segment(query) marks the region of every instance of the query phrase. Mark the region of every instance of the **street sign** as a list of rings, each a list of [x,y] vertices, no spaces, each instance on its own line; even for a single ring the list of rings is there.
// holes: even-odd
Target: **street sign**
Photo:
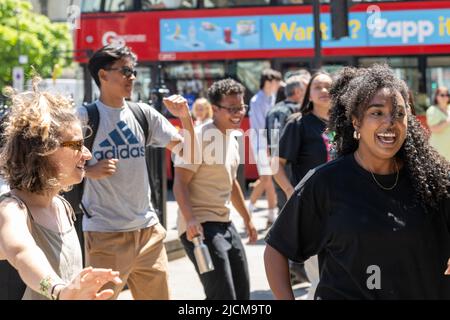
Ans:
[[[24,87],[24,71],[23,67],[17,66],[13,68],[12,76],[13,80],[13,88],[19,91],[23,91]]]

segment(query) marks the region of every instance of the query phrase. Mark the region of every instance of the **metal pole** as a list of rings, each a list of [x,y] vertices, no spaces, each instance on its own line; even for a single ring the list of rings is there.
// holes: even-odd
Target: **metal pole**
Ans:
[[[313,0],[313,5],[314,27],[314,69],[317,70],[321,68],[322,66],[321,43],[321,39],[320,20],[320,0]]]
[[[84,91],[84,95],[83,102],[86,103],[91,103],[93,99],[92,100],[93,96],[92,79],[90,73],[88,69],[87,64],[82,64],[83,73]]]
[[[167,185],[166,162],[166,149],[148,146],[146,150],[147,154],[146,159],[148,168],[150,168],[150,182],[153,201],[161,223],[165,227],[167,227],[167,209],[166,205],[167,199]],[[163,113],[163,97],[167,96],[168,90],[164,83],[163,66],[158,63],[156,75],[156,87],[152,90],[154,99],[153,104],[156,110]]]

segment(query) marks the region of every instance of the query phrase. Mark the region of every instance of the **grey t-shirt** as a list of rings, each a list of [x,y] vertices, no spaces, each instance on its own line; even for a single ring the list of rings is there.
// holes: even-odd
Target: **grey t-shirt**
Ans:
[[[125,105],[121,108],[112,108],[96,100],[100,118],[98,130],[92,147],[92,159],[88,161],[88,165],[92,165],[103,159],[109,159],[114,158],[119,159],[116,172],[112,176],[101,179],[86,179],[82,203],[91,217],[83,219],[83,231],[114,232],[122,232],[136,230],[156,224],[159,220],[151,204],[151,195],[145,159],[145,144],[164,148],[172,140],[178,140],[182,139],[173,125],[163,116],[153,108],[146,104],[140,104],[148,121],[149,135],[145,140],[143,131],[130,109]],[[76,110],[82,122],[87,124],[87,112],[84,107],[80,107]]]

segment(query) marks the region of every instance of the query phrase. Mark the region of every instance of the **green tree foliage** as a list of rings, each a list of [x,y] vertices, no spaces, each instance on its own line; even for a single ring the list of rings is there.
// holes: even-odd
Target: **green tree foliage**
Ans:
[[[18,65],[19,53],[28,56],[28,63],[23,65],[26,77],[30,77],[33,68],[44,78],[51,77],[54,65],[58,64],[61,68],[70,65],[72,60],[70,51],[73,47],[71,32],[67,23],[52,23],[46,16],[38,14],[32,11],[32,6],[30,2],[22,0],[0,0],[0,88],[12,84],[12,68]]]

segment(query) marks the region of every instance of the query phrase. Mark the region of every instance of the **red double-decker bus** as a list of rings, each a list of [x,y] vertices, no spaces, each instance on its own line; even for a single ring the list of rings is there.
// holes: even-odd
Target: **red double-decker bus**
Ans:
[[[76,60],[84,71],[85,79],[89,80],[86,63],[91,52],[109,43],[126,43],[138,56],[138,75],[135,84],[134,100],[150,101],[153,88],[164,82],[170,92],[184,95],[191,103],[196,97],[206,96],[206,90],[213,81],[227,77],[236,78],[247,87],[247,100],[259,89],[259,73],[268,66],[285,73],[299,68],[311,70],[314,53],[314,31],[311,1],[293,0],[115,0],[83,1],[80,27],[76,32]],[[349,14],[349,36],[338,40],[332,40],[330,9],[328,4],[321,5],[321,20],[323,68],[331,72],[345,65],[367,66],[377,62],[387,62],[408,85],[415,98],[417,113],[422,113],[430,103],[432,93],[438,85],[450,86],[450,1],[354,1]],[[245,164],[245,176],[248,180],[257,178],[255,165]],[[96,97],[92,91],[92,81],[86,81],[85,100],[91,100]],[[248,128],[248,120],[244,119],[243,129]]]

